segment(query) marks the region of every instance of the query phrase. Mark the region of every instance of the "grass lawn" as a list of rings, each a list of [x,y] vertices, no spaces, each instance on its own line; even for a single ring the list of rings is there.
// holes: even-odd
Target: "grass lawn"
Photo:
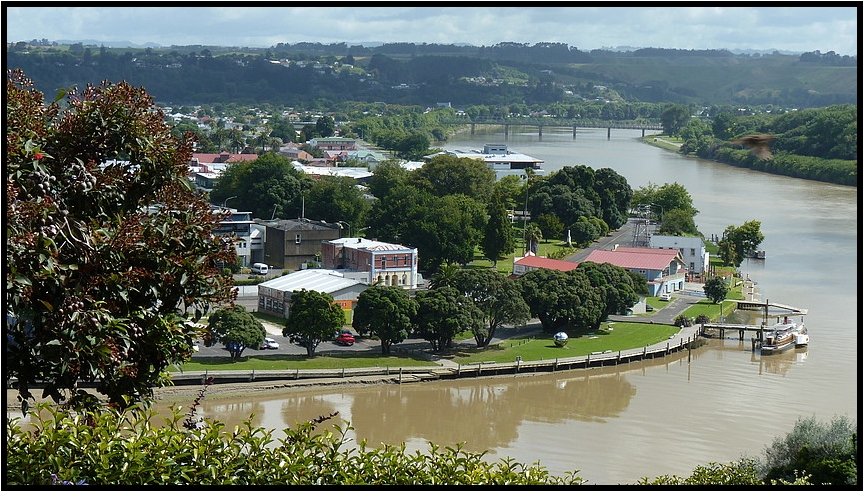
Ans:
[[[228,357],[217,357],[210,359],[196,359],[182,365],[182,371],[250,370],[324,369],[383,367],[439,366],[434,362],[417,357],[392,355],[386,356],[380,355],[380,350],[376,353],[353,352],[338,354],[321,354],[311,358],[301,355],[281,355],[255,356],[256,351],[247,349],[244,353],[243,360],[232,363]],[[177,367],[172,366],[168,369],[172,372],[182,372]]]
[[[679,328],[668,325],[641,323],[613,322],[602,324],[599,331],[572,334],[565,347],[556,347],[550,334],[537,337],[521,338],[512,338],[485,349],[474,348],[456,351],[451,354],[453,361],[462,364],[486,362],[513,362],[519,355],[524,361],[533,360],[544,360],[569,357],[583,356],[596,352],[627,350],[642,347],[663,341],[679,332]]]

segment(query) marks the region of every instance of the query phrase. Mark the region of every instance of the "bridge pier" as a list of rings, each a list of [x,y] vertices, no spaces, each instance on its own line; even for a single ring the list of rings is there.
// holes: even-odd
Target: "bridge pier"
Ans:
[[[509,124],[505,124],[504,127],[504,131],[505,139],[509,134]]]
[[[473,135],[475,134],[475,123],[471,123],[470,128],[470,134]]]
[[[607,140],[611,139],[611,127],[608,127],[607,130]]]
[[[642,130],[642,136],[644,139],[645,134],[645,130],[646,130],[644,127],[640,130]]]
[[[543,127],[544,126],[540,125],[538,127],[538,136],[541,137],[542,137],[543,133]]]
[[[573,127],[573,138],[576,138],[577,134],[577,127],[575,124]]]

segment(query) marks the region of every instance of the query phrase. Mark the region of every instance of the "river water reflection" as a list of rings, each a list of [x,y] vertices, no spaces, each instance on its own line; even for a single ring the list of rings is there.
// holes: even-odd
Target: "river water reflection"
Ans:
[[[538,461],[556,475],[575,470],[591,484],[633,483],[640,478],[668,474],[689,475],[696,465],[760,455],[773,439],[789,432],[798,418],[813,416],[826,421],[839,414],[859,419],[859,326],[857,189],[765,174],[683,156],[638,142],[641,131],[617,130],[581,130],[574,139],[570,129],[546,130],[541,140],[535,132],[458,135],[442,146],[448,149],[476,149],[487,143],[507,143],[513,150],[544,159],[547,174],[566,165],[584,164],[595,169],[610,167],[627,179],[633,189],[652,183],[678,182],[690,192],[697,210],[696,225],[706,236],[722,233],[726,226],[759,219],[766,238],[761,248],[767,251],[766,260],[746,260],[740,269],[755,279],[760,297],[810,310],[805,319],[811,338],[810,347],[763,357],[750,351],[750,340],[710,340],[707,345],[660,360],[639,362],[624,366],[533,375],[382,386],[305,389],[227,399],[204,400],[201,414],[235,425],[254,413],[253,424],[278,430],[335,410],[356,429],[349,434],[355,440],[366,439],[370,445],[405,443],[408,450],[427,450],[427,440],[446,447],[465,440],[468,451],[489,450],[490,461],[508,456],[526,464]]]

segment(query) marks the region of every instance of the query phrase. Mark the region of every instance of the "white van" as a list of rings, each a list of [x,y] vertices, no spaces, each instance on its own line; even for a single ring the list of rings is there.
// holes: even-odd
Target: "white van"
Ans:
[[[257,274],[264,275],[268,274],[269,269],[268,265],[267,265],[263,263],[254,263],[251,267],[251,272]]]

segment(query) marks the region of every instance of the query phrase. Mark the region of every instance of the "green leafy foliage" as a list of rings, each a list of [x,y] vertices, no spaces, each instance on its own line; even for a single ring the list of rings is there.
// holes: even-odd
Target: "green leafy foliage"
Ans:
[[[331,339],[345,323],[345,314],[341,306],[334,304],[333,296],[325,292],[303,289],[292,292],[291,296],[289,313],[283,329],[283,337],[295,337],[303,341],[309,357],[313,357],[317,346],[321,341]]]
[[[370,334],[378,338],[381,344],[382,354],[389,355],[392,344],[404,341],[409,335],[414,317],[417,311],[417,305],[409,296],[406,290],[397,286],[374,285],[360,293],[354,312],[352,326],[361,334]]]
[[[456,288],[449,286],[442,286],[426,291],[421,291],[417,293],[414,299],[417,305],[417,312],[413,319],[417,335],[430,342],[434,351],[440,351],[451,347],[451,343],[456,334],[466,330],[477,330],[483,326],[482,312],[477,308],[471,300],[460,293]]]
[[[704,282],[703,287],[706,297],[716,304],[722,302],[726,297],[730,289],[729,284],[723,276],[716,275],[709,278]]]
[[[493,269],[473,269],[457,271],[451,284],[479,310],[481,323],[466,323],[462,330],[471,329],[478,347],[487,347],[494,336],[497,329],[506,323],[515,325],[527,322],[530,316],[530,309],[525,302],[515,281]]]
[[[44,407],[29,415],[35,431],[24,428],[16,417],[6,425],[6,451],[4,463],[4,483],[8,485],[46,486],[61,481],[104,487],[136,485],[198,486],[253,485],[313,486],[340,485],[386,485],[397,486],[420,485],[577,485],[583,482],[574,471],[561,477],[551,475],[539,464],[525,465],[506,458],[490,463],[483,453],[466,452],[461,442],[444,448],[431,443],[427,453],[407,453],[404,445],[370,448],[365,441],[346,447],[350,425],[333,423],[329,429],[321,426],[332,421],[338,414],[321,416],[285,430],[285,438],[273,439],[271,430],[251,426],[251,417],[233,429],[218,421],[194,420],[194,411],[184,420],[179,407],[164,423],[157,422],[151,410],[132,409],[123,413],[112,411],[94,414],[73,414],[57,408]]]
[[[65,92],[63,109],[57,102],[45,105],[42,94],[20,70],[7,72],[6,101],[7,148],[4,163],[6,186],[6,338],[3,370],[23,399],[31,397],[31,389],[38,383],[55,402],[69,399],[73,405],[93,403],[86,393],[76,391],[80,382],[97,382],[97,390],[121,408],[152,393],[152,387],[164,384],[167,366],[189,360],[198,328],[176,313],[192,309],[195,322],[213,305],[233,300],[231,278],[222,275],[217,265],[234,261],[235,253],[230,237],[211,237],[222,216],[214,213],[201,194],[191,190],[187,178],[193,135],[174,136],[145,90],[124,83],[109,83]]]
[[[236,305],[231,308],[216,310],[208,319],[209,344],[216,343],[223,343],[228,348],[232,361],[236,361],[241,357],[244,350],[250,347],[256,349],[260,346],[266,336],[266,331],[263,325],[255,316],[240,305]]]

